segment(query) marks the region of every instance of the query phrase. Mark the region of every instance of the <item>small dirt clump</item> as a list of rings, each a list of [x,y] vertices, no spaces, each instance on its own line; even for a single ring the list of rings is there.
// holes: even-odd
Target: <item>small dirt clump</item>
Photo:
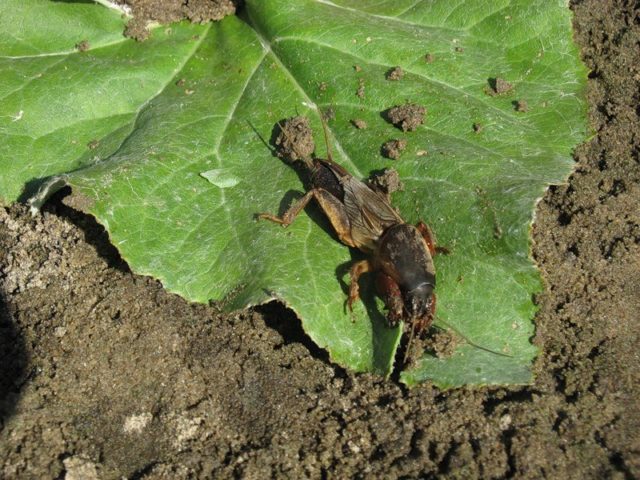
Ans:
[[[514,102],[515,111],[524,113],[528,111],[528,103],[524,100],[521,99]]]
[[[460,338],[454,333],[449,330],[438,330],[427,338],[424,345],[425,349],[431,351],[439,358],[446,358],[452,356],[460,342]]]
[[[483,129],[483,125],[481,123],[475,122],[472,127],[473,127],[473,131],[476,133],[480,133]]]
[[[399,159],[400,155],[407,145],[407,141],[404,139],[393,139],[386,142],[382,145],[381,151],[383,156],[390,159],[395,160]]]
[[[386,75],[386,79],[392,81],[397,81],[402,79],[404,75],[404,71],[403,70],[400,66],[397,66],[387,71]]]
[[[406,132],[407,131],[413,131],[424,122],[424,118],[426,114],[426,108],[419,105],[409,103],[405,105],[392,107],[386,113],[386,117],[392,124]]]
[[[364,120],[360,119],[352,119],[351,121],[352,125],[358,129],[366,129],[368,125],[367,124]]]
[[[363,79],[359,79],[359,84],[355,95],[362,99],[365,97],[365,88],[364,81]]]
[[[378,172],[374,172],[367,182],[371,187],[386,194],[390,194],[397,191],[401,191],[404,189],[404,185],[400,179],[398,172],[393,168],[386,168],[383,170]]]
[[[89,42],[86,40],[82,40],[75,45],[75,49],[80,52],[84,52],[88,50],[89,50],[90,46]]]
[[[228,15],[235,14],[237,2],[230,0],[168,0],[161,2],[157,0],[121,0],[116,3],[128,6],[133,17],[127,24],[124,34],[141,42],[149,37],[148,23],[155,22],[166,24],[178,21],[186,18],[195,23],[203,23],[220,20]]]
[[[435,59],[434,55],[430,53],[427,53],[424,57],[426,63],[433,63],[433,62]]]
[[[509,92],[513,89],[513,85],[500,77],[488,79],[489,85],[486,89],[485,87],[485,92],[490,95],[493,96],[501,95]]]
[[[303,116],[297,116],[278,123],[279,128],[279,132],[275,140],[276,153],[278,157],[292,162],[307,159],[311,157],[315,149],[315,144],[313,138],[313,133],[308,118]]]

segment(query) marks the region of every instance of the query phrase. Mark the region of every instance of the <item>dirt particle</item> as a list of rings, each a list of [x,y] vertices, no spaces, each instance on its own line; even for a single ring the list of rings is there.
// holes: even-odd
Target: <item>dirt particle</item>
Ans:
[[[400,155],[407,145],[407,141],[404,139],[393,139],[384,143],[381,148],[382,155],[387,158],[395,160],[399,159]]]
[[[476,133],[480,133],[483,129],[483,125],[481,123],[475,122],[472,127],[474,132]]]
[[[66,471],[64,476],[64,480],[95,480],[99,479],[96,465],[88,459],[78,456],[73,456],[64,459],[63,464]]]
[[[455,52],[459,53],[463,53],[464,52],[464,48],[458,46],[454,48]]]
[[[328,107],[322,111],[322,118],[327,122],[332,121],[330,120],[335,120],[336,116],[336,113],[334,108],[332,107]]]
[[[500,77],[490,78],[488,80],[489,85],[485,89],[486,93],[492,96],[501,95],[509,92],[513,89],[513,85]]]
[[[192,95],[195,91],[196,90],[190,89],[185,89],[185,94],[189,96],[190,95]]]
[[[385,168],[384,170],[373,173],[367,183],[375,189],[384,193],[389,194],[397,191],[401,191],[404,189],[404,185],[400,179],[398,172],[393,168]]]
[[[425,348],[431,351],[439,358],[446,358],[452,356],[460,342],[460,338],[454,333],[449,330],[439,330],[428,337],[425,343]]]
[[[351,121],[352,125],[356,127],[358,129],[366,129],[368,125],[367,124],[364,120],[360,119],[352,119]]]
[[[327,83],[323,81],[324,82],[320,82],[318,86],[319,90],[322,92],[326,91],[328,87]]]
[[[186,81],[184,78],[182,78],[175,82],[175,84],[176,86],[181,87],[185,85]]]
[[[357,64],[353,66],[353,67],[356,73],[357,72],[361,72],[362,70],[362,68],[358,65]]]
[[[426,55],[425,53],[424,59],[426,63],[433,63],[435,59],[435,57],[433,54],[429,53],[427,53]]]
[[[404,71],[403,70],[400,66],[397,66],[393,68],[386,72],[386,79],[392,81],[398,81],[402,79],[404,75]]]
[[[528,111],[528,103],[524,100],[521,99],[514,102],[514,107],[517,112],[521,112],[523,113]]]
[[[365,90],[364,79],[360,78],[362,79],[359,79],[359,84],[356,92],[356,96],[357,96],[360,98],[364,98],[365,96]]]
[[[277,156],[292,162],[294,161],[307,159],[311,157],[315,149],[312,130],[308,118],[303,116],[296,116],[279,123],[279,132],[275,140],[276,152]]]
[[[385,112],[387,120],[397,127],[405,131],[413,131],[424,122],[424,118],[426,113],[426,108],[416,104],[409,103],[401,106],[396,106],[391,108]]]
[[[509,429],[511,425],[512,421],[512,419],[511,415],[507,414],[506,414],[501,417],[500,416],[499,425],[500,430],[504,431]]]
[[[153,414],[146,412],[141,414],[128,416],[125,420],[123,427],[123,431],[126,433],[141,433],[145,428],[149,424],[153,418]]]
[[[235,13],[236,8],[233,0],[198,0],[157,2],[140,0],[127,0],[119,3],[125,3],[130,6],[133,18],[128,22],[125,28],[125,35],[142,42],[149,36],[148,24],[152,22],[169,23],[181,20],[186,18],[194,23],[205,23],[220,20],[226,16]]]
[[[416,151],[416,155],[420,157],[428,155],[428,151],[423,149]]]
[[[80,52],[84,52],[88,50],[89,50],[90,46],[89,42],[86,40],[82,40],[75,45],[75,49]]]
[[[87,147],[91,150],[92,150],[96,149],[99,145],[100,144],[99,140],[95,139],[93,139],[87,143]]]

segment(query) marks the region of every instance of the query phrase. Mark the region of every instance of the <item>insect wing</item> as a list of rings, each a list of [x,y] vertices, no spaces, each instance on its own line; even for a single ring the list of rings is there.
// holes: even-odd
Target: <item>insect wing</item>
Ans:
[[[383,195],[370,189],[366,184],[352,177],[347,177],[343,179],[344,197],[344,203],[351,226],[351,235],[356,244],[370,250],[374,249],[375,243],[386,229],[403,221],[396,211],[391,207]]]

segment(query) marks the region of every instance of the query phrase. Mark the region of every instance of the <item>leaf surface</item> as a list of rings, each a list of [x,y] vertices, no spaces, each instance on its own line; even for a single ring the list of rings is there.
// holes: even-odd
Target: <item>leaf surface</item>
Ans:
[[[540,289],[540,278],[529,257],[529,230],[534,206],[548,184],[562,182],[572,169],[571,149],[585,137],[585,72],[571,41],[570,14],[563,2],[533,1],[472,2],[248,0],[244,15],[206,26],[179,24],[154,30],[151,40],[139,44],[121,37],[122,21],[115,13],[94,5],[9,1],[13,13],[31,19],[19,28],[15,19],[2,20],[0,71],[0,169],[0,199],[12,202],[27,185],[26,195],[45,178],[61,175],[84,205],[108,230],[112,240],[134,271],[159,278],[166,288],[194,301],[223,300],[227,308],[239,308],[279,298],[301,317],[305,331],[340,364],[355,370],[389,374],[402,331],[385,327],[383,306],[375,299],[371,276],[363,276],[363,302],[356,305],[354,322],[344,309],[346,273],[350,261],[363,257],[340,244],[316,205],[310,205],[288,229],[253,219],[258,212],[281,212],[303,192],[297,172],[272,155],[269,143],[276,122],[300,113],[311,117],[319,156],[326,156],[316,106],[336,114],[329,124],[332,156],[359,179],[385,167],[396,167],[406,188],[394,194],[394,202],[408,222],[427,221],[450,254],[436,257],[438,306],[436,324],[451,326],[464,339],[452,357],[438,358],[427,354],[402,375],[408,385],[428,380],[440,385],[528,383],[531,379],[533,294]],[[402,132],[384,119],[383,111],[408,101],[427,107],[426,121],[413,132]],[[408,146],[396,163],[380,156],[381,144],[392,138],[407,139]],[[513,88],[502,95],[490,95],[490,78],[506,79]],[[45,36],[33,12],[51,12]],[[387,72],[397,65],[405,72],[400,81],[387,80]],[[369,127],[360,131],[350,123],[355,119],[365,120]],[[89,51],[77,51],[73,45],[87,39]],[[526,112],[515,108],[518,100],[526,101]]]

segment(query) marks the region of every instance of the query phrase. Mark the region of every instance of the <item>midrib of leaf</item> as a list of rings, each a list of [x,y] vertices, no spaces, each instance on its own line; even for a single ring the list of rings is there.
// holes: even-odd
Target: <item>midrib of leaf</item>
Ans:
[[[311,99],[309,95],[292,73],[285,65],[272,47],[272,43],[266,38],[264,34],[255,23],[251,24],[262,45],[266,50],[272,54],[274,59],[277,64],[287,76],[293,85],[307,101],[309,106],[317,111],[318,105]],[[343,148],[336,136],[332,134],[330,137],[329,142],[333,141],[334,145],[338,150],[342,159],[347,161],[352,172],[361,179],[363,175],[350,157]],[[331,134],[332,132],[329,125],[326,125],[329,133]],[[323,114],[318,111],[319,116]]]

